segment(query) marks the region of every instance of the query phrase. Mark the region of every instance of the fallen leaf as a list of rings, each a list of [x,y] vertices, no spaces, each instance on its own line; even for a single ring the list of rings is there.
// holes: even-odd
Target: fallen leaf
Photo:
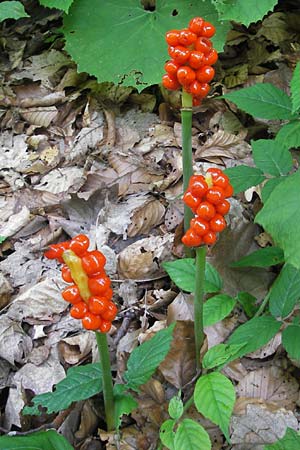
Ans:
[[[85,176],[83,168],[75,167],[67,167],[63,168],[57,169],[51,171],[50,173],[43,176],[38,184],[34,186],[34,190],[39,190],[51,192],[55,194],[66,192],[70,193],[75,192],[84,184]]]
[[[26,225],[28,224],[31,219],[30,217],[30,213],[29,209],[25,206],[23,206],[21,210],[17,213],[12,215],[6,223],[1,226],[0,231],[0,235],[6,237],[10,237],[17,233],[20,230]]]
[[[136,210],[131,218],[131,222],[128,228],[127,233],[129,237],[133,237],[137,235],[143,234],[147,234],[153,227],[159,225],[161,222],[165,213],[165,209],[161,202],[157,200],[150,200],[145,204],[141,207]]]
[[[32,342],[31,338],[27,335],[23,329],[20,324],[11,319],[7,315],[3,315],[0,319],[0,357],[7,361],[13,366],[15,365],[15,362],[20,363],[24,360],[32,349]]]

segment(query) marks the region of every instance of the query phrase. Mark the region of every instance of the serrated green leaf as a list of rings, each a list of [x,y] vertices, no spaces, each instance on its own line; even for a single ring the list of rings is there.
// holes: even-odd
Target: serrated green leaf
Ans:
[[[224,294],[219,294],[212,297],[205,302],[203,308],[203,318],[204,326],[208,326],[218,322],[228,316],[231,312],[236,304],[236,300],[229,296]]]
[[[175,433],[173,429],[175,425],[175,420],[169,419],[162,423],[162,424],[160,428],[160,439],[164,446],[171,450],[174,450],[174,443]]]
[[[67,13],[68,13],[70,7],[74,0],[39,0],[40,4],[46,7],[50,8],[54,8],[59,9]],[[86,8],[87,13],[88,12],[88,8]]]
[[[244,0],[226,0],[223,2],[216,2],[217,8],[220,15],[220,19],[225,20],[231,20],[248,26],[252,23],[262,19],[269,11],[273,10],[274,6],[277,4],[278,0],[252,0],[250,4]]]
[[[294,430],[290,428],[287,428],[286,432],[283,438],[279,439],[276,443],[270,444],[264,446],[264,450],[299,450],[300,446],[300,435]]]
[[[270,311],[274,317],[280,317],[284,318],[288,316],[295,306],[300,297],[300,270],[289,264],[285,264],[272,286],[269,293],[269,301]]]
[[[139,0],[112,0],[108,2],[100,2],[96,0],[90,0],[87,8],[86,0],[78,0],[71,6],[69,14],[65,17],[63,30],[66,40],[66,49],[77,64],[80,72],[86,72],[97,77],[98,81],[111,81],[116,84],[122,84],[126,86],[134,86],[140,91],[146,87],[161,82],[165,62],[168,58],[167,47],[165,40],[165,33],[170,29],[187,27],[191,18],[199,15],[199,1],[173,0],[156,0],[154,11],[145,10]],[[229,26],[229,22],[218,23],[218,14],[213,4],[208,0],[202,0],[201,5],[201,16],[216,25],[217,32],[212,40],[217,51],[222,51]]]
[[[252,86],[231,92],[222,96],[222,97],[231,101],[236,104],[239,108],[256,117],[267,119],[275,119],[279,120],[286,119],[290,119],[293,117],[292,112],[292,107],[291,100],[286,93],[270,83],[258,83]]]
[[[277,178],[272,178],[267,181],[264,185],[262,189],[262,202],[265,204],[271,194],[275,188],[277,186],[287,177],[275,177]]]
[[[300,120],[294,120],[289,123],[283,125],[277,134],[275,139],[278,143],[278,144],[287,149],[300,147]]]
[[[220,373],[216,372],[212,372],[212,373],[202,376],[197,381],[194,392],[194,402],[197,410],[207,418],[220,427],[228,442],[229,440],[229,432],[228,428],[235,401],[235,390],[230,380]]]
[[[47,431],[42,431],[34,433],[24,436],[0,436],[0,446],[1,450],[73,450],[73,448],[70,444],[64,437],[53,430]]]
[[[121,425],[121,420],[123,415],[129,415],[132,411],[138,407],[138,404],[131,394],[127,393],[125,394],[120,394],[114,395],[114,407],[115,421],[116,427],[118,430]]]
[[[184,258],[173,261],[163,263],[163,267],[166,271],[174,283],[181,289],[188,292],[195,292],[195,259],[191,258]],[[206,262],[205,273],[205,280],[204,289],[205,293],[211,293],[218,292],[222,287],[222,280],[220,276],[214,267],[210,264]]]
[[[127,388],[137,391],[140,386],[148,381],[161,362],[163,361],[170,349],[172,338],[172,333],[175,326],[175,322],[167,328],[159,331],[150,339],[144,342],[138,347],[134,349],[129,358],[127,364],[127,369],[124,374],[124,378],[127,382]]]
[[[171,418],[177,420],[182,416],[183,412],[183,403],[180,397],[178,395],[173,397],[172,397],[169,403],[168,410],[168,412]]]
[[[298,111],[300,108],[300,62],[299,60],[294,70],[290,86],[291,90],[292,110],[293,113]]]
[[[256,298],[248,292],[244,292],[242,291],[243,292],[239,292],[235,299],[241,304],[246,314],[249,318],[252,318],[255,314],[258,308],[256,304]]]
[[[24,8],[24,7],[21,2],[17,1],[5,1],[1,3],[0,4],[0,22],[7,19],[14,19],[16,20],[25,17],[29,17]]]
[[[257,350],[267,344],[276,334],[280,330],[281,323],[271,316],[262,316],[258,317],[255,317],[237,328],[230,337],[227,344],[246,344],[238,353],[237,357],[240,357]]]
[[[271,235],[276,245],[283,249],[286,262],[291,264],[300,269],[300,208],[299,197],[300,175],[299,169],[297,172],[286,177],[271,193],[260,212],[256,215],[255,222],[263,226],[266,231]]]
[[[284,148],[275,140],[259,139],[261,140],[251,141],[254,163],[255,161],[256,166],[266,174],[274,175],[275,177],[285,175],[290,171],[293,165],[292,157],[289,151],[285,148]]]
[[[68,370],[66,378],[57,384],[54,392],[49,392],[35,396],[32,400],[33,406],[26,406],[23,410],[22,415],[40,415],[41,413],[39,407],[45,408],[48,414],[66,409],[74,402],[87,399],[102,391],[102,371],[100,365],[96,363],[73,367]]]
[[[286,350],[290,358],[297,360],[300,360],[300,348],[299,344],[300,340],[300,326],[298,325],[290,325],[282,331],[282,344],[283,346]]]
[[[284,254],[281,248],[272,246],[273,247],[269,247],[261,248],[231,264],[231,267],[267,267],[279,264],[284,262]]]
[[[174,444],[174,450],[185,450],[189,449],[198,450],[211,450],[211,442],[208,434],[204,428],[198,423],[191,419],[186,418],[179,425],[175,435]]]
[[[224,172],[230,179],[230,183],[232,184],[234,190],[234,194],[244,191],[253,186],[260,184],[265,178],[263,172],[259,169],[254,167],[250,167],[245,165],[241,165],[231,168],[225,169]]]
[[[203,367],[207,369],[211,369],[222,366],[231,361],[239,357],[239,351],[247,344],[219,344],[211,348],[206,352],[202,362]]]

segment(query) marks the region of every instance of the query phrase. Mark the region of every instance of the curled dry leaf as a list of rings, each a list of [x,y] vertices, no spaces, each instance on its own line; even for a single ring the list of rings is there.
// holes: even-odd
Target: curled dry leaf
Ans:
[[[84,332],[71,337],[66,338],[61,340],[58,345],[58,350],[61,356],[61,360],[68,364],[72,365],[77,364],[87,356],[91,352],[94,341],[94,337],[93,333],[89,332]]]
[[[67,167],[59,169],[56,169],[45,175],[41,178],[40,183],[35,186],[34,189],[39,190],[51,192],[55,194],[66,192],[73,193],[78,191],[80,187],[84,184],[85,179],[84,168],[75,167]]]
[[[89,127],[82,128],[76,137],[70,151],[68,158],[69,161],[73,161],[82,158],[86,155],[88,151],[97,149],[97,145],[103,138],[103,124],[98,124],[96,123]]]
[[[165,208],[159,200],[150,200],[145,204],[141,207],[135,211],[131,219],[131,223],[127,229],[127,233],[129,237],[133,237],[140,234],[146,234],[155,226],[161,223],[163,217],[165,212]]]
[[[195,154],[196,158],[224,157],[232,159],[241,159],[245,157],[250,154],[251,150],[251,146],[244,140],[245,136],[245,132],[241,132],[241,133],[237,135],[229,133],[223,130],[219,130],[210,137],[207,140],[203,145],[198,145]]]
[[[29,209],[25,206],[23,206],[21,210],[17,213],[12,215],[9,219],[0,229],[0,235],[6,237],[8,237],[12,236],[20,230],[29,223],[30,219],[30,213]]]
[[[165,224],[167,231],[171,231],[173,230],[182,222],[183,218],[184,209],[182,200],[176,200],[170,202],[165,215]]]
[[[168,324],[178,320],[187,320],[194,321],[194,303],[193,299],[191,295],[187,295],[180,292],[177,296],[169,306],[168,309],[167,318]]]
[[[146,238],[138,241],[130,245],[119,254],[118,261],[118,270],[121,277],[124,278],[140,280],[146,279],[150,279],[161,276],[164,274],[161,264],[162,262],[171,258],[171,251],[173,238],[173,234],[165,234],[167,235]]]
[[[87,438],[87,437],[92,435],[96,429],[99,419],[96,413],[91,400],[88,400],[84,402],[81,412],[80,423],[78,431],[76,431],[75,436],[76,438],[81,440]]]
[[[11,365],[15,365],[15,362],[20,363],[23,361],[32,349],[32,341],[30,337],[26,334],[20,325],[16,322],[10,319],[7,315],[2,315],[0,322],[0,357],[5,360],[9,362]]]
[[[29,123],[36,126],[41,127],[47,128],[56,118],[58,114],[58,109],[54,106],[33,107],[31,108],[21,109],[20,112],[21,116]]]

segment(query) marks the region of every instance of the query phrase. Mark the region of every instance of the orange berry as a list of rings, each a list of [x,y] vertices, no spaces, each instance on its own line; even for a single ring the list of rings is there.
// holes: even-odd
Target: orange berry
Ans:
[[[111,328],[111,322],[106,320],[102,320],[102,322],[99,328],[99,331],[103,333],[107,333]]]
[[[204,235],[202,239],[203,239],[203,243],[205,243],[207,245],[212,245],[216,242],[217,238],[216,232],[210,231],[205,235]]]
[[[207,221],[211,220],[215,215],[216,214],[216,210],[214,206],[210,203],[206,201],[201,203],[200,203],[196,211],[196,213],[198,217]]]
[[[75,318],[76,319],[82,319],[88,311],[88,310],[87,306],[85,302],[82,301],[76,304],[71,307],[70,312],[71,317]]]
[[[189,46],[193,44],[197,39],[197,34],[196,34],[189,29],[184,29],[179,32],[179,44],[180,44],[184,46]]]
[[[179,39],[180,31],[178,30],[171,30],[166,33],[166,42],[171,46],[177,46],[179,43]]]
[[[206,194],[206,200],[214,205],[218,205],[217,204],[222,202],[225,199],[225,195],[224,190],[218,187],[211,187],[213,188],[209,188]]]
[[[176,46],[174,47],[169,47],[168,51],[170,56],[177,64],[183,64],[188,61],[190,54],[190,50],[185,47],[181,46]]]
[[[201,35],[205,37],[210,38],[214,35],[216,30],[214,26],[209,22],[204,21],[202,28]]]
[[[95,330],[99,329],[102,323],[102,320],[100,316],[99,315],[95,315],[89,312],[87,312],[83,318],[82,320],[82,324],[85,329],[90,330]]]
[[[88,303],[88,307],[90,312],[96,315],[100,315],[108,308],[109,302],[105,297],[103,297],[93,296],[89,298]]]
[[[118,309],[116,305],[112,302],[109,302],[107,306],[107,308],[101,315],[101,316],[104,320],[111,321],[115,318],[118,311]]]
[[[202,52],[195,50],[196,51],[191,51],[189,59],[189,65],[194,69],[199,69],[202,65],[203,67],[204,59],[204,55]]]
[[[195,43],[195,48],[196,50],[201,52],[205,55],[208,55],[210,52],[212,48],[212,44],[210,40],[204,37],[199,37]]]
[[[168,74],[163,75],[162,80],[162,84],[166,89],[171,90],[176,90],[180,88],[180,84],[177,79],[172,75],[168,73]]]
[[[165,63],[164,67],[167,73],[176,77],[177,73],[178,68],[179,70],[180,65],[178,65],[175,61],[171,60],[169,60],[169,61]]]
[[[216,204],[216,209],[217,213],[222,214],[220,215],[225,215],[229,212],[230,208],[230,204],[227,200],[223,200],[222,202],[217,205]]]
[[[201,17],[196,17],[192,19],[191,19],[189,23],[189,29],[194,33],[198,35],[201,35],[203,26],[205,22]]]
[[[195,80],[196,76],[195,71],[189,67],[187,66],[183,66],[179,68],[177,72],[177,78],[180,84],[184,86],[188,86]]]
[[[88,286],[91,292],[94,296],[102,296],[105,292],[110,286],[110,281],[109,277],[105,276],[102,276],[98,278],[89,278],[88,281]]]
[[[75,304],[81,302],[82,300],[78,286],[74,284],[74,285],[69,286],[62,291],[62,296],[64,300],[70,303]]]
[[[67,265],[63,265],[61,269],[62,277],[63,280],[68,283],[74,283],[73,278],[72,280],[71,272],[68,266]]]
[[[183,202],[193,210],[195,210],[198,206],[201,201],[202,200],[198,198],[191,193],[190,190],[187,190],[184,195],[183,198]]]
[[[215,72],[214,68],[208,65],[204,65],[206,66],[203,66],[197,70],[196,75],[197,80],[202,83],[209,83],[213,78],[215,74]]]
[[[210,226],[208,222],[198,217],[196,217],[193,221],[192,227],[198,236],[203,236],[210,230]]]
[[[205,65],[209,65],[208,66],[212,65],[216,63],[218,59],[218,54],[216,50],[215,49],[211,49],[209,53],[204,57],[204,61]]]
[[[225,198],[231,197],[232,196],[234,192],[233,188],[231,184],[227,184],[229,185],[224,189],[224,192]]]
[[[182,238],[182,242],[185,246],[190,247],[194,247],[198,246],[202,244],[202,237],[201,237],[195,233],[195,231],[191,228],[189,228],[186,232]]]
[[[209,223],[209,228],[210,226],[211,231],[218,232],[219,232],[223,231],[226,227],[227,225],[225,220],[221,214],[216,214],[211,220]]]

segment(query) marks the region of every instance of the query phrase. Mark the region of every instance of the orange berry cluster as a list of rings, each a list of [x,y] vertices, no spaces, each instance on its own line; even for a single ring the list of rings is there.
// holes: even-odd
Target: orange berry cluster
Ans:
[[[110,286],[111,282],[104,269],[106,258],[99,250],[88,251],[89,243],[88,237],[84,235],[78,235],[71,240],[57,244],[50,245],[49,250],[45,252],[45,256],[50,259],[56,259],[63,264],[64,260],[64,254],[67,250],[71,250],[75,255],[81,259],[81,263],[79,269],[79,280],[83,279],[87,282],[86,285],[87,299],[82,298],[80,287],[80,281],[76,284],[73,278],[71,269],[67,265],[63,265],[61,270],[63,280],[71,285],[64,289],[61,296],[68,302],[72,304],[70,314],[73,318],[82,320],[82,324],[85,329],[92,330],[97,330],[103,333],[109,332],[111,324],[117,313],[117,307],[111,300],[113,296],[113,292]]]
[[[193,175],[190,179],[188,188],[183,197],[184,203],[191,208],[195,216],[190,223],[190,227],[186,232],[182,238],[183,244],[189,247],[196,247],[202,244],[207,245],[212,245],[216,242],[218,233],[224,230],[227,225],[223,216],[229,212],[230,203],[225,199],[233,195],[233,189],[228,178],[220,169],[214,168],[208,169],[205,177],[201,175]]]
[[[203,98],[208,95],[210,88],[209,83],[213,78],[215,74],[212,64],[215,64],[218,58],[217,50],[213,49],[210,39],[215,33],[215,26],[199,17],[195,17],[189,23],[189,27],[181,30],[171,30],[166,33],[166,40],[169,46],[168,53],[172,59],[167,62],[164,67],[167,73],[162,77],[162,83],[165,88],[171,90],[176,90],[182,86],[185,91],[193,96],[193,105],[196,106],[200,105]]]

